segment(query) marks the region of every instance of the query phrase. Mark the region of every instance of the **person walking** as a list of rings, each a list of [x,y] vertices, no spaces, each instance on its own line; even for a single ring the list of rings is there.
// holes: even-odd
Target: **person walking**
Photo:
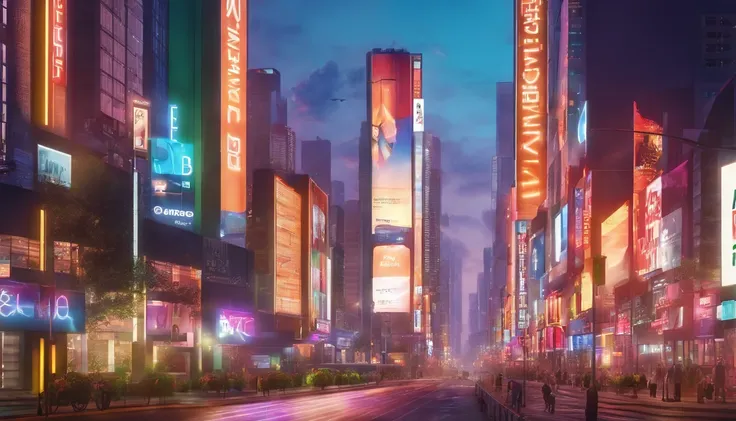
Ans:
[[[664,388],[665,372],[663,364],[660,361],[655,369],[653,395],[651,396],[655,398],[657,397],[657,389],[660,384],[662,384],[662,388]]]
[[[725,385],[726,375],[726,368],[723,362],[723,359],[719,359],[719,360],[714,370],[714,388],[715,396],[714,401],[718,399],[718,396],[722,396],[722,402],[725,403],[726,395]]]
[[[674,383],[674,378],[675,364],[673,363],[668,369],[666,374],[662,401],[670,401],[670,392]]]
[[[675,367],[674,372],[674,386],[675,402],[681,402],[681,393],[683,377],[684,372],[682,364],[678,363]]]

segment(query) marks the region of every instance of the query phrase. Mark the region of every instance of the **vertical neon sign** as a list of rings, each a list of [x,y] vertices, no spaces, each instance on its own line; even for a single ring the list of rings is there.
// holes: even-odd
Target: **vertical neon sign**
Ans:
[[[221,21],[221,174],[221,211],[240,213],[245,212],[246,200],[246,174],[245,170],[246,102],[247,40],[247,7],[243,7],[245,2],[241,0],[222,0]]]
[[[65,55],[66,33],[66,23],[65,0],[53,0],[53,6],[52,11],[53,15],[52,24],[52,80],[54,84],[66,86],[66,60]]]

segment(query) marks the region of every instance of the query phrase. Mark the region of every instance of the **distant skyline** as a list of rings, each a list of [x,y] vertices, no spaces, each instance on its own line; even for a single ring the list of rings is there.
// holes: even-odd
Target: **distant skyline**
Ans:
[[[490,219],[491,194],[491,161],[495,148],[496,82],[513,80],[513,17],[512,2],[496,2],[484,0],[468,0],[452,3],[405,0],[375,0],[371,2],[327,0],[317,2],[304,0],[251,0],[249,22],[249,68],[272,67],[281,71],[283,93],[288,101],[289,125],[295,130],[298,141],[320,138],[332,141],[332,179],[345,182],[345,199],[357,199],[358,145],[360,126],[366,115],[365,54],[373,48],[404,48],[411,52],[423,54],[423,80],[427,130],[441,138],[443,153],[443,212],[449,216],[449,226],[442,230],[464,246],[463,295],[476,291],[476,274],[482,270],[483,247],[490,246],[492,223]],[[464,325],[468,324],[467,309],[463,309]],[[302,156],[300,144],[296,156]],[[342,97],[346,101],[332,101]]]

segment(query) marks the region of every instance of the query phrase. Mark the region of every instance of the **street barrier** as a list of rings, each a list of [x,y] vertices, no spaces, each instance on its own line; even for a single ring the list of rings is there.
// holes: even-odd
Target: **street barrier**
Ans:
[[[493,421],[525,421],[526,419],[523,415],[507,406],[502,402],[496,399],[492,394],[485,390],[481,382],[477,382],[475,386],[475,393],[482,412],[487,415],[487,418]]]

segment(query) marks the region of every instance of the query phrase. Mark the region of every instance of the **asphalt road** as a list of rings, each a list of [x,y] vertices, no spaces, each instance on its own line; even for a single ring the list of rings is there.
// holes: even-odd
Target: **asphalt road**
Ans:
[[[63,415],[50,417],[55,420],[90,420],[111,421],[124,420],[147,421],[214,421],[218,420],[235,421],[255,420],[260,421],[344,421],[437,421],[452,420],[475,421],[485,420],[478,408],[474,393],[473,382],[456,380],[446,381],[424,380],[401,385],[343,392],[324,395],[308,396],[264,402],[202,408],[188,408],[150,409],[131,411],[89,412],[81,416]]]

